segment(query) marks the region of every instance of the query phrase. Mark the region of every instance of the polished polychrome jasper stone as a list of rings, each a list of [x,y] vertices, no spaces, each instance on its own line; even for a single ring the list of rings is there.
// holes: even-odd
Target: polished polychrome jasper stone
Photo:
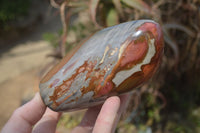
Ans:
[[[71,56],[67,56],[44,77],[40,83],[40,93],[44,103],[54,111],[70,111],[90,107],[104,102],[107,97],[114,95],[118,95],[132,90],[138,87],[146,81],[151,78],[157,69],[163,53],[163,39],[161,29],[158,23],[150,20],[139,20],[124,23],[104,29],[96,33],[77,49]]]

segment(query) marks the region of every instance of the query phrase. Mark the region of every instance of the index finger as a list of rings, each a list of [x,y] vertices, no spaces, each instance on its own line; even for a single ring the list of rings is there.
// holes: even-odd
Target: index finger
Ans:
[[[126,94],[124,94],[118,97],[119,96],[113,96],[107,99],[105,103],[104,103],[100,112],[97,118],[94,126],[93,133],[102,133],[100,132],[107,133],[112,133],[114,132],[118,122],[123,112],[127,107],[128,103],[130,99],[130,94],[128,93]]]
[[[42,116],[44,113],[46,109],[46,107],[43,102],[39,94],[40,93],[36,93],[35,97],[30,101],[24,105],[19,108],[15,110],[11,117],[6,124],[2,130],[2,133],[8,133],[12,132],[19,133],[24,133],[31,132],[33,125],[35,125],[37,121],[39,121]]]

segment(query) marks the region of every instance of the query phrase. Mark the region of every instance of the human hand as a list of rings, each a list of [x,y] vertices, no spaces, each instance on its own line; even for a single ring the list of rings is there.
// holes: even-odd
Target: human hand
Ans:
[[[46,107],[42,101],[42,100],[38,92],[33,99],[29,102],[15,110],[11,117],[6,124],[2,130],[2,133],[29,133],[33,132],[34,133],[55,133],[56,131],[56,127],[59,119],[61,115],[61,113],[55,112]],[[96,133],[100,132],[107,133],[111,133],[115,131],[116,126],[123,111],[125,110],[129,100],[130,94],[126,94],[119,97],[115,96],[108,98],[103,105],[101,105],[94,107],[88,109],[80,124],[72,130],[72,133],[89,133],[91,132]]]

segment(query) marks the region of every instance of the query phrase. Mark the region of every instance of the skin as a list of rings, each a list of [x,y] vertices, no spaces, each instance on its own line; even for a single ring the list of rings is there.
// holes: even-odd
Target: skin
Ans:
[[[36,93],[35,97],[30,101],[24,105],[15,110],[14,112],[8,121],[5,125],[2,130],[2,133],[9,133],[13,132],[18,133],[55,133],[57,124],[61,115],[61,113],[55,112],[46,107],[42,101],[41,97],[40,97],[39,93]],[[116,127],[121,115],[126,108],[128,104],[128,102],[130,98],[130,94],[124,94],[119,97],[117,96],[113,96],[107,99],[103,105],[101,105],[94,107],[88,109],[83,118],[80,124],[72,130],[72,133],[92,133],[90,132],[97,133],[103,132],[106,133],[112,133],[115,131]]]

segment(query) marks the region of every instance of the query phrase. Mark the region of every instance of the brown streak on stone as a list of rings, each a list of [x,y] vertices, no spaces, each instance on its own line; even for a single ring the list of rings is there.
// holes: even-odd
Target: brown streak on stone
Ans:
[[[159,30],[161,29],[158,24],[152,23],[144,23],[143,25],[138,28],[138,30],[142,30],[143,32],[147,32],[150,36],[150,38],[155,39],[154,46],[155,44],[156,51],[155,55],[152,58],[149,64],[143,65],[142,67],[142,71],[138,72],[135,73],[128,78],[120,84],[118,88],[116,88],[116,91],[119,93],[127,92],[128,91],[136,87],[137,87],[146,81],[150,78],[151,78],[153,74],[154,74],[158,67],[163,53],[163,39],[162,32]]]
[[[51,88],[55,86],[59,81],[59,79],[55,79],[49,86],[49,88]]]
[[[103,87],[101,87],[101,89],[99,91],[97,96],[99,97],[100,96],[108,94],[115,86],[113,82],[111,81],[107,81]]]
[[[88,72],[86,76],[86,79],[90,78],[89,86],[87,87],[85,87],[81,88],[82,96],[87,93],[91,91],[95,92],[94,93],[93,98],[96,98],[109,93],[114,87],[115,86],[112,81],[108,79],[104,80],[104,77],[105,74],[108,69],[106,68],[102,68],[102,71],[100,68],[94,69],[94,66],[95,66],[97,62],[95,60],[93,64],[92,61],[90,61],[89,66],[93,66],[91,67],[87,67]],[[104,84],[102,85],[100,84],[104,81]],[[109,66],[108,64],[107,67]],[[93,65],[91,65],[92,63]],[[101,65],[100,63],[99,65]]]
[[[60,62],[54,67],[44,76],[40,82],[41,83],[47,82],[48,80],[52,78],[52,76],[53,76],[67,63],[71,58],[81,47],[87,40],[89,40],[92,35],[93,35],[95,34],[91,34],[91,35],[82,41],[79,43],[81,44],[79,44],[68,53],[66,55],[61,61],[62,62]]]
[[[144,68],[142,68],[144,75],[145,79],[148,79],[154,74],[158,67],[160,63],[162,55],[163,55],[163,46],[164,48],[163,40],[163,36],[161,31],[161,27],[158,24],[154,23],[146,23],[141,26],[140,26],[138,30],[141,30],[145,32],[151,32],[153,35],[154,40],[155,38],[155,42],[154,44],[156,49],[156,53],[154,57],[152,58],[150,63],[142,67]]]
[[[144,35],[141,36],[135,40],[131,40],[131,41],[128,45],[124,51],[120,60],[119,59],[120,65],[120,66],[118,67],[128,69],[141,62],[145,57],[147,53],[148,49],[148,43]]]
[[[74,61],[76,62],[71,63],[68,67],[64,69],[63,74],[64,76],[66,74],[68,70],[72,68],[77,62],[79,60]]]
[[[75,74],[74,74],[68,79],[64,81],[63,82],[61,85],[55,87],[54,91],[52,96],[49,96],[49,100],[50,99],[49,101],[54,101],[52,102],[55,103],[56,106],[58,106],[67,99],[69,98],[68,96],[58,103],[58,102],[55,101],[57,100],[69,91],[69,89],[71,86],[74,80],[77,76],[79,73],[79,69],[81,69],[83,67],[87,66],[87,60],[85,63],[76,70]],[[62,89],[63,84],[64,85],[66,85],[66,89]],[[72,94],[69,95],[73,95],[74,91]]]
[[[124,93],[129,91],[136,87],[142,83],[143,83],[144,79],[144,75],[142,71],[138,71],[140,72],[137,72],[132,75],[121,83],[116,89],[117,92],[120,93]]]
[[[49,80],[64,66],[71,58],[79,49],[82,45],[79,45],[72,49],[64,58],[63,58],[61,62],[60,62],[47,73],[40,82],[41,83],[47,82]]]

